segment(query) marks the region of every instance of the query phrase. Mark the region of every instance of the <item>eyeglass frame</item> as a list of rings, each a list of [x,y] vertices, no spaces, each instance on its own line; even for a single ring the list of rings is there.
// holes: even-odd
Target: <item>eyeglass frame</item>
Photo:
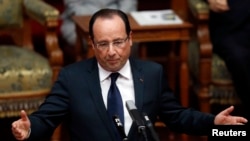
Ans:
[[[128,35],[126,38],[122,39],[118,39],[114,41],[110,42],[103,41],[98,43],[96,43],[93,41],[95,47],[100,50],[107,50],[110,46],[111,43],[112,47],[118,48],[122,48],[125,47],[125,43],[128,41],[129,37]],[[100,47],[101,44],[102,47]]]

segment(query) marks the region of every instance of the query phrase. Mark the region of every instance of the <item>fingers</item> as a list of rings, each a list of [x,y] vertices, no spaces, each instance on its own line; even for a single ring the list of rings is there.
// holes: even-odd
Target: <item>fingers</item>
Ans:
[[[228,123],[225,123],[225,125],[244,125],[248,122],[247,119],[246,119],[242,117],[239,117],[235,116],[230,118],[234,119],[230,121],[232,122],[229,121]]]
[[[228,116],[226,115],[230,115],[230,113],[234,110],[234,106],[231,106],[229,107],[224,110],[220,112],[220,114],[224,115]]]
[[[29,120],[27,114],[24,110],[21,110],[20,115],[22,120],[25,121]]]
[[[231,116],[230,113],[234,110],[234,106],[231,106],[222,111],[218,114],[216,116],[214,121],[215,125],[243,125],[247,123],[249,121],[245,118],[240,116]]]
[[[236,122],[242,125],[247,123],[249,121],[245,118],[241,117],[237,117]]]
[[[227,11],[231,8],[229,8],[227,0],[208,0],[210,9],[215,12],[220,12],[218,13]]]
[[[30,128],[30,122],[26,113],[23,109],[20,113],[20,117],[21,117],[20,119],[13,122],[12,125],[12,129],[11,127],[12,133],[17,140],[22,140],[26,139]]]
[[[24,132],[22,130],[21,128],[20,130],[19,123],[20,122],[16,121],[12,123],[12,133],[17,140],[24,140],[25,138]]]
[[[217,5],[219,10],[221,11],[225,11],[229,10],[229,8],[226,0],[216,0],[216,4],[217,2],[216,6]]]

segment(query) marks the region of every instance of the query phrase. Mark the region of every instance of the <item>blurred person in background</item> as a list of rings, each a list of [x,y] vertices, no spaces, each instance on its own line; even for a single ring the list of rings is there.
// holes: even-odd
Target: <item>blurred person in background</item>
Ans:
[[[244,108],[244,115],[249,121],[250,117],[250,110],[246,109],[250,106],[250,101],[249,103],[250,97],[250,0],[207,0],[210,7],[210,35],[213,46],[213,52],[219,55],[225,62],[228,69],[231,74],[232,78],[236,91],[236,92],[242,103]]]
[[[60,30],[61,32],[62,38],[64,42],[64,50],[66,50],[66,55],[69,55],[69,59],[71,59],[75,57],[73,49],[76,45],[77,35],[74,22],[71,18],[71,16],[76,15],[91,15],[97,11],[103,8],[109,8],[122,10],[123,12],[128,13],[132,11],[137,11],[137,4],[138,4],[137,0],[63,0],[64,4],[64,10],[61,15],[62,23]],[[87,42],[83,40],[84,47],[87,47]],[[84,48],[83,51],[85,52],[88,48]],[[74,58],[73,60],[68,62],[75,62]],[[70,55],[71,54],[73,50],[73,55]]]

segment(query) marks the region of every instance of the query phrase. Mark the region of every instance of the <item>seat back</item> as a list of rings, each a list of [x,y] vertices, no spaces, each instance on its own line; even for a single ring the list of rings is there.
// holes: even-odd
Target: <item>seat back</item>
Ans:
[[[50,90],[53,82],[56,78],[59,71],[63,64],[63,55],[61,49],[59,48],[56,29],[57,30],[59,14],[58,10],[40,0],[0,0],[0,55],[2,58],[0,61],[0,117],[9,117],[18,116],[21,109],[26,109],[28,113],[29,113],[36,109],[41,103]],[[31,21],[35,21],[41,25],[44,29],[44,35],[45,39],[40,47],[46,49],[46,53],[37,52],[37,48],[32,40],[33,35]]]
[[[6,43],[24,47],[26,48],[33,49],[33,46],[31,38],[31,32],[30,27],[32,26],[27,25],[28,23],[24,18],[23,0],[2,0],[0,6],[0,37],[2,38],[1,43],[2,44],[6,44]]]
[[[1,0],[0,3],[0,28],[13,27],[21,27],[22,25],[23,20],[22,9],[22,0],[14,0],[16,1],[10,0]]]
[[[46,50],[38,53],[43,53],[42,55],[48,58],[48,59],[53,71],[53,80],[55,80],[59,70],[63,63],[63,54],[60,47],[59,48],[58,37],[57,33],[59,22],[59,11],[50,5],[49,5],[41,0],[1,0],[0,9],[0,37],[1,39],[0,44],[10,44],[29,49],[34,50]],[[42,45],[42,49],[38,49],[38,47],[34,47],[33,36],[34,36],[32,26],[34,22],[38,23],[41,27],[44,32],[44,39]]]

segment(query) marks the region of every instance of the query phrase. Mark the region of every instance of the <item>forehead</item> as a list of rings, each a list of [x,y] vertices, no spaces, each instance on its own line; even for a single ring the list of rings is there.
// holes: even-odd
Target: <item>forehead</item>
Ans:
[[[114,23],[123,23],[124,25],[124,23],[121,17],[117,15],[114,14],[114,15],[101,16],[97,18],[96,19],[94,23],[94,25],[97,25],[103,22],[110,21],[112,21]]]
[[[119,16],[115,15],[111,16],[113,17],[101,17],[97,18],[93,26],[93,32],[95,37],[101,35],[105,35],[109,34],[111,36],[117,34],[126,34],[125,25],[125,24],[122,19]]]

